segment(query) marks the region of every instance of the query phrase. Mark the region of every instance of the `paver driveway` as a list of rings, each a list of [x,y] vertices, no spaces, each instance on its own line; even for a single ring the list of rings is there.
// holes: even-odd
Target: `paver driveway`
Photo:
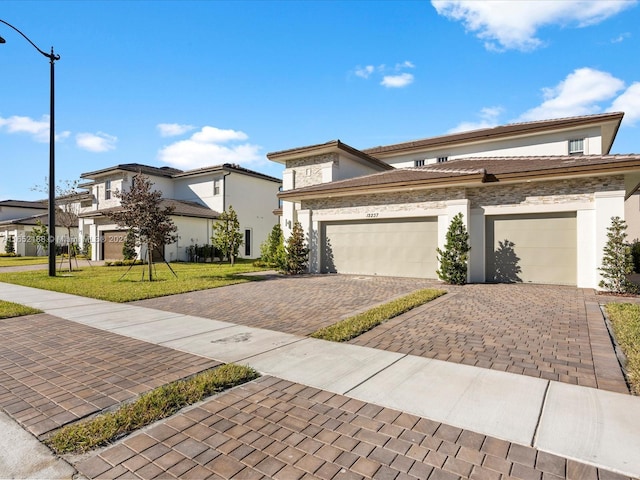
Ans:
[[[477,284],[454,287],[427,280],[398,278],[337,275],[319,275],[299,277],[278,277],[258,282],[135,302],[141,306],[207,317],[239,324],[304,335],[375,305],[424,287],[445,288],[449,294],[392,320],[351,341],[355,344],[570,383],[628,393],[608,335],[598,301],[609,301],[611,297],[596,297],[591,290],[557,286],[510,284]]]

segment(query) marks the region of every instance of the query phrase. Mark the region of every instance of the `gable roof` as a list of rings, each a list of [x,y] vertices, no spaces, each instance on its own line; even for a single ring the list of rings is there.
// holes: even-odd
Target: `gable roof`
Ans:
[[[608,154],[611,148],[624,114],[623,112],[608,113],[555,119],[517,123],[444,135],[406,142],[363,149],[364,153],[375,156],[383,156],[413,151],[414,150],[449,146],[454,144],[495,140],[507,137],[521,136],[581,127],[610,122],[611,126],[603,132],[603,146],[602,151]]]
[[[220,213],[196,202],[181,200],[161,198],[160,203],[160,208],[171,207],[174,209],[172,216],[179,216],[201,218],[216,219],[219,217]],[[78,215],[81,218],[108,217],[110,213],[123,210],[121,206],[113,207],[85,212]]]
[[[464,184],[468,185],[498,182],[514,182],[557,177],[591,176],[601,174],[612,174],[633,171],[640,171],[640,154],[627,155],[552,156],[500,157],[479,157],[458,159],[447,162],[419,167],[405,168],[339,181],[320,184],[280,193],[277,197],[285,199],[317,198],[331,195],[342,196],[366,193],[375,193],[387,190],[404,190],[416,187],[444,187]]]

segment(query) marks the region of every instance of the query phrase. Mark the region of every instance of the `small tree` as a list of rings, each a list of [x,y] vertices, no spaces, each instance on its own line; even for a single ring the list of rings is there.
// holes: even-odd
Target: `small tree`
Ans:
[[[626,277],[633,272],[633,258],[631,252],[631,248],[625,241],[627,236],[626,232],[627,226],[625,221],[616,216],[611,218],[611,225],[607,230],[607,236],[608,240],[603,250],[604,254],[601,268],[599,269],[603,278],[599,283],[599,287],[614,293],[628,293],[637,289]]]
[[[15,254],[15,243],[13,235],[8,235],[5,246],[5,253],[10,254]]]
[[[49,243],[47,226],[43,224],[40,220],[36,220],[36,226],[32,229],[31,236],[32,241],[35,243],[37,253],[41,252],[41,251],[45,253],[48,252]]]
[[[470,251],[469,240],[469,235],[463,221],[463,214],[458,212],[453,218],[446,234],[446,242],[444,250],[437,248],[438,259],[440,264],[440,269],[436,271],[439,278],[447,283],[457,285],[462,285],[466,283],[467,279],[467,272],[468,252]]]
[[[309,254],[309,250],[305,244],[304,233],[302,226],[299,222],[295,222],[293,228],[292,232],[288,239],[285,251],[286,253],[285,258],[286,260],[284,272],[293,275],[304,273],[307,268]]]
[[[124,260],[132,260],[136,258],[137,254],[135,249],[136,243],[135,235],[130,229],[126,235],[125,240],[123,244],[122,252]]]
[[[284,238],[282,230],[279,224],[275,224],[266,240],[262,243],[260,248],[262,261],[271,266],[279,270],[283,270],[286,263],[286,254],[284,246]]]
[[[162,193],[157,190],[152,190],[152,183],[145,175],[138,173],[134,178],[131,189],[126,192],[115,192],[116,197],[120,199],[121,209],[110,214],[111,218],[120,226],[128,229],[134,233],[136,246],[147,245],[147,252],[149,281],[153,281],[153,251],[167,244],[174,243],[177,238],[176,232],[177,228],[170,216],[174,210],[172,206],[161,207]]]
[[[243,244],[243,237],[240,228],[240,224],[236,213],[232,206],[229,206],[229,210],[224,212],[219,216],[218,220],[213,226],[213,235],[211,238],[212,244],[227,257],[233,267],[238,254],[240,246]]]

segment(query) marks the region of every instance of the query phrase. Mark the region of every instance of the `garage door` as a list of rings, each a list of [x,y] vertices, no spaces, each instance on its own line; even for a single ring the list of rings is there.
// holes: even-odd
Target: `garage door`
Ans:
[[[577,280],[577,248],[576,217],[575,213],[559,213],[561,214],[527,215],[512,215],[487,217],[486,231],[487,235],[486,246],[486,279],[490,282],[522,282],[576,285]]]
[[[323,247],[321,257],[323,271],[350,274],[394,276],[426,278],[436,278],[437,260],[436,252],[437,242],[437,219],[429,217],[412,219],[338,222],[327,222],[322,224],[321,242]]]
[[[126,235],[126,231],[105,231],[103,234],[103,249],[102,260],[119,260],[123,259],[123,255],[122,251]]]

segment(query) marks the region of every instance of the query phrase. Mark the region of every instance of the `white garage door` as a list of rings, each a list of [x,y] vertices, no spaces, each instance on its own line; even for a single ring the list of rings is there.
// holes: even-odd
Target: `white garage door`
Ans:
[[[437,220],[434,216],[429,218],[373,220],[342,222],[326,222],[322,224],[322,271],[350,274],[393,276],[425,278],[436,278],[437,260],[436,250],[437,244]]]
[[[487,235],[486,244],[486,279],[490,282],[521,282],[576,285],[577,279],[577,248],[576,217],[575,213],[560,213],[558,214],[530,215],[511,215],[487,217],[486,230]]]

